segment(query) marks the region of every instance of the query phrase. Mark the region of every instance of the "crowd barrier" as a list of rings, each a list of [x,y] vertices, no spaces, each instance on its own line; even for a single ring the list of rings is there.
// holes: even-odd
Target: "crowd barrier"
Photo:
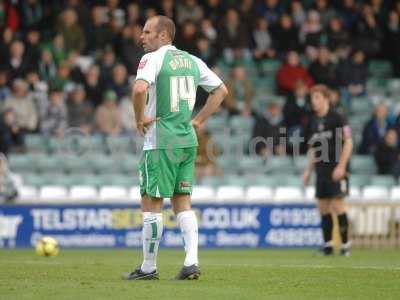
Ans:
[[[54,236],[62,247],[71,248],[141,248],[141,213],[139,205],[131,205],[126,204],[80,204],[0,205],[0,248],[24,248],[31,247],[43,236]],[[319,247],[322,242],[319,213],[314,204],[230,204],[201,204],[193,205],[199,219],[199,247],[208,248],[280,248]],[[354,244],[360,247],[400,247],[400,241],[400,204],[349,204],[349,214],[351,222],[351,233]],[[167,206],[163,213],[164,231],[161,246],[173,248],[182,246],[182,238],[172,210]]]

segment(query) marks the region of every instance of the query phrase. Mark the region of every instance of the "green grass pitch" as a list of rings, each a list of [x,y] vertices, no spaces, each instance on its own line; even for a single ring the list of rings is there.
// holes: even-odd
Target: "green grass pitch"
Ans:
[[[381,300],[392,299],[400,299],[400,250],[354,250],[352,257],[348,258],[338,257],[313,257],[313,250],[200,250],[202,274],[201,280],[179,282],[171,280],[178,271],[183,260],[183,251],[161,249],[158,260],[160,275],[160,281],[124,281],[120,278],[121,274],[135,267],[141,261],[141,252],[134,250],[62,250],[58,257],[48,258],[36,256],[33,250],[0,250],[0,299],[164,299],[230,299],[377,299]]]

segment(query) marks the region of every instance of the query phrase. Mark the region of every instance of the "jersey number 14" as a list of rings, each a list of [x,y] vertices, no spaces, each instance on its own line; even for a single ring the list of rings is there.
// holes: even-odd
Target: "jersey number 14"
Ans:
[[[171,112],[179,112],[179,105],[180,101],[188,101],[189,110],[191,111],[193,110],[196,98],[196,88],[193,76],[171,76],[170,79],[170,94],[171,108]]]

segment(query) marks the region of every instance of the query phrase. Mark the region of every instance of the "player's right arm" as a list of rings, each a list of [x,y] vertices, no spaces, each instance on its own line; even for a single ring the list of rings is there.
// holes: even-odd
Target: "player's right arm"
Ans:
[[[314,149],[311,147],[310,147],[307,153],[308,161],[309,159],[308,164],[303,173],[303,181],[304,185],[307,185],[309,182],[310,178],[315,166],[315,158]]]

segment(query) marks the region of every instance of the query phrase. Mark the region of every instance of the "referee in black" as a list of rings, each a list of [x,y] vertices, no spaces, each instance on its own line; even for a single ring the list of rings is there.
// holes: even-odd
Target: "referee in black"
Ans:
[[[304,172],[303,177],[304,185],[308,184],[312,172],[315,168],[316,174],[316,196],[321,217],[321,225],[323,233],[324,244],[321,251],[325,255],[333,255],[333,250],[332,233],[333,225],[332,212],[338,216],[338,220],[342,244],[341,249],[341,255],[346,256],[350,256],[350,247],[351,243],[348,238],[348,227],[349,227],[344,198],[348,194],[349,180],[348,166],[352,151],[353,145],[351,134],[351,130],[345,118],[331,109],[329,100],[330,94],[329,88],[324,85],[316,85],[310,90],[311,102],[314,114],[310,123],[309,141],[308,139],[310,161]]]

